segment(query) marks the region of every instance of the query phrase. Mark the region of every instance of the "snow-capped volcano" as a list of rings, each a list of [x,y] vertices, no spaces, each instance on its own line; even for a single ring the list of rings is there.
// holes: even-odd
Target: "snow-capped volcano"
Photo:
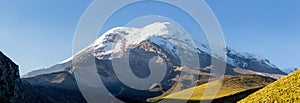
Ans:
[[[178,49],[178,48],[182,49],[186,51],[196,51],[196,47],[194,46],[194,42],[188,34],[179,26],[173,23],[167,22],[157,22],[146,26],[142,28],[126,27],[117,27],[107,31],[91,44],[89,46],[74,55],[88,52],[92,53],[96,58],[104,60],[109,60],[113,58],[117,58],[123,55],[123,54],[128,48],[138,44],[143,41],[147,40],[152,42],[160,46],[165,50],[175,55]],[[67,66],[72,64],[72,60],[73,56],[59,63],[58,65],[45,69],[36,70],[27,74],[23,75],[23,77],[30,77],[41,74],[46,74],[54,72],[64,71]],[[201,45],[202,51],[209,51],[208,46]],[[201,41],[197,41],[198,44]]]
[[[174,55],[178,55],[178,49],[183,49],[185,54],[189,54],[192,52],[204,53],[213,57],[219,57],[210,54],[210,50],[209,45],[203,43],[199,40],[195,39],[195,35],[190,35],[186,32],[179,26],[173,23],[167,22],[157,22],[146,26],[142,28],[126,27],[117,27],[110,30],[106,32],[102,35],[90,45],[86,48],[77,54],[81,54],[82,52],[86,52],[93,53],[91,54],[100,60],[110,60],[114,58],[118,58],[122,56],[124,52],[130,48],[138,44],[143,41],[149,41],[161,47],[165,51],[169,53]],[[239,53],[231,49],[226,48],[226,52],[228,57],[226,61],[228,65],[232,66],[245,68],[255,70],[261,72],[266,72],[284,74],[274,65],[268,61],[268,60],[252,54],[246,53]],[[38,70],[28,73],[22,77],[31,77],[36,75],[52,73],[53,72],[64,71],[68,67],[72,66],[72,56],[57,65],[46,69]],[[265,68],[269,68],[265,70],[259,70]],[[259,65],[259,67],[255,66]],[[275,71],[272,69],[276,69]]]
[[[256,74],[278,79],[286,75],[268,60],[259,56],[247,53],[239,53],[229,48],[224,48],[227,55],[226,62],[217,55],[210,52],[209,46],[197,39],[195,35],[190,35],[177,25],[169,22],[158,22],[146,26],[142,28],[122,27],[113,28],[102,35],[90,45],[73,56],[50,68],[33,71],[23,76],[24,79],[38,87],[42,86],[46,87],[50,86],[57,89],[70,90],[70,86],[78,87],[75,82],[82,81],[87,87],[94,86],[95,80],[82,78],[78,80],[75,76],[93,73],[97,73],[111,94],[126,102],[131,102],[135,101],[142,102],[146,102],[147,99],[159,96],[165,93],[171,93],[172,89],[169,89],[177,85],[182,85],[175,90],[181,90],[205,83],[207,83],[210,77],[218,77],[220,74],[209,73],[214,69],[218,69],[210,62],[213,60],[220,63],[226,63],[225,75],[234,76],[244,74]],[[137,76],[141,78],[145,78],[152,74],[150,62],[154,57],[155,62],[153,64],[158,65],[154,68],[159,71],[166,71],[164,76],[162,81],[150,81],[146,80],[141,82],[135,82],[137,86],[146,84],[146,90],[137,90],[127,86],[120,79],[136,81],[126,74],[121,76],[121,78],[117,77],[116,71],[119,72],[131,71]],[[93,62],[95,63],[96,71],[89,72],[90,66]],[[199,63],[200,67],[194,65],[190,65],[187,63]],[[80,96],[81,94],[79,90],[75,88],[70,91],[77,91]],[[185,64],[181,63],[184,59],[188,62]],[[117,61],[117,65],[113,65],[113,61]],[[79,100],[84,99],[82,96]],[[73,57],[76,57],[73,62]],[[192,58],[197,58],[197,61]],[[129,55],[124,55],[128,53]]]

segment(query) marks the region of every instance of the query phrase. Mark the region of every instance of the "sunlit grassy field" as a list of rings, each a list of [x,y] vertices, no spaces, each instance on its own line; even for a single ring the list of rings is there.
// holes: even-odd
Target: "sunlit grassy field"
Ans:
[[[212,100],[228,96],[248,90],[253,89],[260,88],[265,86],[270,83],[274,81],[274,79],[269,78],[261,76],[255,75],[241,75],[243,76],[227,77],[222,80],[224,81],[218,80],[208,83],[198,86],[188,89],[180,91],[164,97],[164,99],[181,100],[189,100],[193,101],[208,100]],[[207,87],[214,87],[218,86],[219,84],[220,83],[222,84],[219,90],[216,95],[213,95],[214,92],[210,92],[210,91],[214,91],[213,89],[215,89],[217,88],[212,88],[212,89],[212,90],[208,90]],[[203,95],[204,92],[207,95]]]
[[[284,78],[281,79],[273,83],[272,83],[264,88],[250,95],[244,99],[238,102],[241,103],[282,103],[300,103],[300,70],[298,70]]]

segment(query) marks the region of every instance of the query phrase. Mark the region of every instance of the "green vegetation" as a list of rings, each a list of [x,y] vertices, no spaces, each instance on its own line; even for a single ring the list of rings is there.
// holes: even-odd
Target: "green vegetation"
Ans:
[[[248,90],[256,90],[269,84],[270,83],[275,81],[274,79],[257,75],[242,75],[240,76],[228,77],[224,78],[222,82],[220,81],[222,80],[218,80],[208,83],[198,86],[188,89],[177,92],[164,97],[164,99],[169,100],[173,100],[171,101],[178,100],[187,100],[192,101],[209,100],[213,100],[225,98],[225,97],[228,98],[231,96],[235,95],[235,94],[244,92]],[[221,82],[222,84],[216,96],[209,95],[203,95],[204,92],[208,93],[210,92],[206,90],[207,86],[219,86],[217,85]],[[191,94],[192,92],[192,95],[188,95]],[[242,98],[238,99],[239,100]]]
[[[273,83],[272,83],[264,88],[250,95],[244,99],[238,102],[241,103],[282,103],[300,103],[300,70],[298,70],[294,72],[286,77],[279,80]]]

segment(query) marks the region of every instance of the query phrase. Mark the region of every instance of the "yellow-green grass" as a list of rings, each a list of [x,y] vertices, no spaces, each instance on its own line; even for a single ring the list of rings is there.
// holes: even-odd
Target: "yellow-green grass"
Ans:
[[[253,89],[260,88],[276,80],[274,80],[274,79],[257,75],[240,75],[242,76],[228,77],[224,78],[223,81],[219,80],[218,80],[208,83],[198,86],[184,90],[174,93],[164,97],[164,99],[181,100],[197,101],[204,100],[212,100],[217,99],[228,96],[248,90]],[[218,85],[220,83],[222,84],[219,90],[215,96],[210,94],[213,94],[213,92],[209,92],[209,89],[207,92],[207,86],[213,87]],[[204,91],[207,95],[203,95]],[[192,92],[192,95],[188,95],[191,94]]]
[[[260,102],[267,103],[300,103],[300,70],[298,70],[294,72],[286,77],[283,78],[275,82],[270,84],[262,89],[252,94],[240,101],[238,102],[241,103],[262,103]]]

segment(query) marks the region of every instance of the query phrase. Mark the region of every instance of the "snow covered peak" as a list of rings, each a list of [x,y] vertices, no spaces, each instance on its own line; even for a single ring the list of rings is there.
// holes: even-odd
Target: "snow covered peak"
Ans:
[[[169,22],[157,22],[146,26],[143,28],[142,29],[142,33],[158,34],[162,34],[162,33],[166,34],[173,35],[176,33],[174,32],[179,32],[183,33],[183,30],[177,25],[173,23]]]
[[[143,41],[147,40],[151,41],[156,44],[159,45],[167,47],[167,49],[171,49],[175,48],[172,46],[179,46],[183,49],[188,50],[193,50],[195,47],[191,39],[187,33],[177,25],[169,22],[157,22],[152,24],[151,24],[141,28],[120,27],[114,28],[108,31],[99,37],[91,46],[93,46],[94,52],[94,56],[95,56],[99,59],[109,59],[122,56],[122,55],[126,50],[126,49]],[[173,51],[175,50],[170,50]]]

